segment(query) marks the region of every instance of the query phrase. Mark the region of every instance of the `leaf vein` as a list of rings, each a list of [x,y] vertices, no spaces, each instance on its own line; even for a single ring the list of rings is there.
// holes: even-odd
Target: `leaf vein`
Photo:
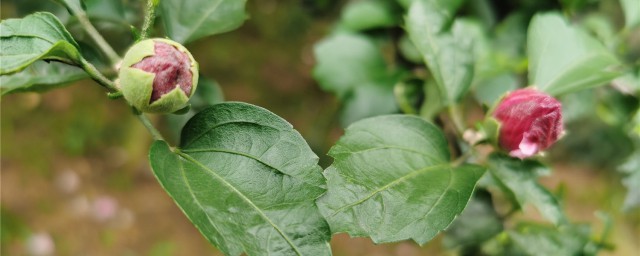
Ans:
[[[415,170],[394,180],[391,182],[377,189],[365,197],[357,201],[347,205],[341,207],[334,211],[332,215],[328,218],[333,218],[339,213],[343,211],[348,208],[358,205],[364,202],[377,194],[394,186],[401,183],[406,180],[412,178],[421,174],[428,171],[446,166],[445,164],[439,164],[441,165],[436,165],[428,167],[421,169]]]
[[[280,235],[291,247],[296,253],[298,255],[302,256],[302,254],[299,250],[293,243],[291,239],[285,234],[279,226],[275,223],[263,212],[261,208],[256,205],[245,195],[235,187],[217,173],[188,155],[182,152],[175,152],[187,160],[193,163],[209,173],[215,178],[219,180],[226,186],[234,192],[244,201],[252,208],[256,210],[257,213],[277,231]]]

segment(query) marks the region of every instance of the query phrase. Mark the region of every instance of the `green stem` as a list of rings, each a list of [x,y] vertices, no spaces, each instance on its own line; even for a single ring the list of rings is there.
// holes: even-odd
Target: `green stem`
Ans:
[[[463,116],[458,106],[454,104],[451,104],[448,109],[450,117],[451,118],[455,128],[458,133],[461,137],[464,132],[465,127],[464,126]]]
[[[73,13],[78,19],[79,22],[83,28],[89,35],[94,41],[101,50],[101,51],[105,53],[111,64],[117,64],[121,58],[96,29],[89,20],[84,11],[72,9]]]
[[[160,132],[153,125],[148,117],[138,110],[134,110],[136,116],[139,120],[151,134],[154,140],[164,140],[164,139]]]
[[[473,149],[469,149],[469,150],[465,152],[459,157],[452,162],[453,167],[457,167],[465,163],[473,154]]]
[[[155,19],[155,9],[159,1],[157,0],[148,0],[147,2],[147,6],[146,10],[145,17],[141,30],[140,39],[141,40],[148,38],[151,31],[150,31]]]
[[[92,78],[94,80],[99,84],[104,87],[111,92],[119,92],[119,90],[115,84],[114,82],[107,78],[92,64],[87,61],[83,58],[81,58],[81,62],[80,64],[81,66]]]

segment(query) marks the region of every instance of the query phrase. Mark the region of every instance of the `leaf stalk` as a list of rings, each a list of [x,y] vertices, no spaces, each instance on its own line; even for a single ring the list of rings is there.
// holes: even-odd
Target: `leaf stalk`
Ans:
[[[151,134],[154,140],[164,140],[163,136],[161,134],[155,127],[151,122],[149,118],[143,113],[136,109],[134,109],[134,112],[136,116],[139,120]]]

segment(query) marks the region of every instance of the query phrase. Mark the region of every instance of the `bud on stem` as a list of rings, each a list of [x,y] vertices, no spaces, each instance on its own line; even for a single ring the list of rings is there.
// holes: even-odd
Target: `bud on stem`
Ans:
[[[125,98],[130,104],[143,112],[168,113],[176,111],[184,107],[195,91],[198,79],[198,65],[188,51],[181,45],[171,40],[154,38],[141,41],[132,46],[124,57],[119,73],[119,86]]]
[[[562,114],[561,103],[554,98],[544,93],[532,88],[527,88],[514,91],[504,97],[494,110],[493,117],[499,121],[500,125],[498,140],[501,147],[509,152],[511,156],[523,159],[530,157],[550,147],[559,137],[563,133]]]

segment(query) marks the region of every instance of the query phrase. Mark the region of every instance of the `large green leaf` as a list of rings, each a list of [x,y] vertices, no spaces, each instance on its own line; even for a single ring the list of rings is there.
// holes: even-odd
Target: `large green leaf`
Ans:
[[[350,33],[338,33],[327,38],[315,45],[314,52],[317,62],[313,74],[322,89],[336,94],[344,103],[343,111],[341,120],[344,125],[360,119],[376,115],[394,113],[397,109],[393,94],[393,87],[399,78],[399,72],[391,70],[387,67],[381,52],[377,45],[369,38],[362,35]]]
[[[620,63],[613,54],[598,41],[577,28],[570,25],[557,13],[536,14],[531,22],[528,32],[529,83],[536,86],[541,90],[555,96],[561,94],[603,85],[621,74],[619,69]]]
[[[401,115],[390,115],[370,118],[356,122],[346,129],[346,133],[328,153],[336,160],[324,173],[327,180],[328,189],[326,194],[318,200],[318,206],[330,225],[333,233],[346,232],[353,236],[369,236],[376,243],[413,239],[420,244],[424,244],[449,225],[455,217],[463,210],[469,199],[477,181],[484,172],[483,167],[472,165],[454,167],[450,166],[447,142],[442,132],[434,125],[415,116]]]
[[[171,149],[164,141],[155,141],[150,152],[151,167],[158,180],[187,216],[208,240],[227,255],[238,255],[245,251],[248,255],[327,255],[331,253],[328,241],[330,237],[329,228],[313,201],[326,191],[321,169],[317,164],[318,159],[298,132],[287,122],[265,109],[244,103],[222,103],[206,109],[192,118],[183,129],[180,148]]]
[[[38,60],[53,60],[68,63],[78,63],[81,58],[78,45],[58,19],[52,13],[38,12],[19,19],[11,19],[3,20],[0,24],[0,75],[15,73],[25,68],[29,65]]]
[[[528,160],[524,161],[506,156],[502,154],[492,154],[489,159],[489,171],[502,188],[522,206],[529,203],[535,206],[541,214],[541,215],[557,225],[566,223],[566,217],[557,199],[547,190],[537,182],[538,173],[548,171],[544,166],[537,162]]]
[[[623,11],[625,15],[625,25],[627,28],[631,28],[640,25],[640,1],[636,0],[620,0],[621,5]]]
[[[52,62],[48,63],[44,61],[37,61],[22,71],[14,74],[0,76],[0,93],[3,95],[16,92],[33,91],[43,91],[68,84],[88,77],[87,73],[78,67],[70,66],[62,63]]]
[[[187,1],[181,0],[162,0],[160,3],[160,13],[162,17],[167,35],[175,41],[182,43],[187,43],[204,37],[229,31],[238,28],[244,21],[247,17],[245,10],[246,0],[191,0]]]
[[[414,0],[410,6],[406,22],[406,30],[414,44],[421,53],[439,88],[441,95],[446,99],[448,103],[452,103],[460,99],[468,89],[472,81],[474,70],[473,37],[469,36],[470,27],[465,22],[455,22],[451,28],[447,27],[455,14],[456,5],[445,5],[435,0]]]

